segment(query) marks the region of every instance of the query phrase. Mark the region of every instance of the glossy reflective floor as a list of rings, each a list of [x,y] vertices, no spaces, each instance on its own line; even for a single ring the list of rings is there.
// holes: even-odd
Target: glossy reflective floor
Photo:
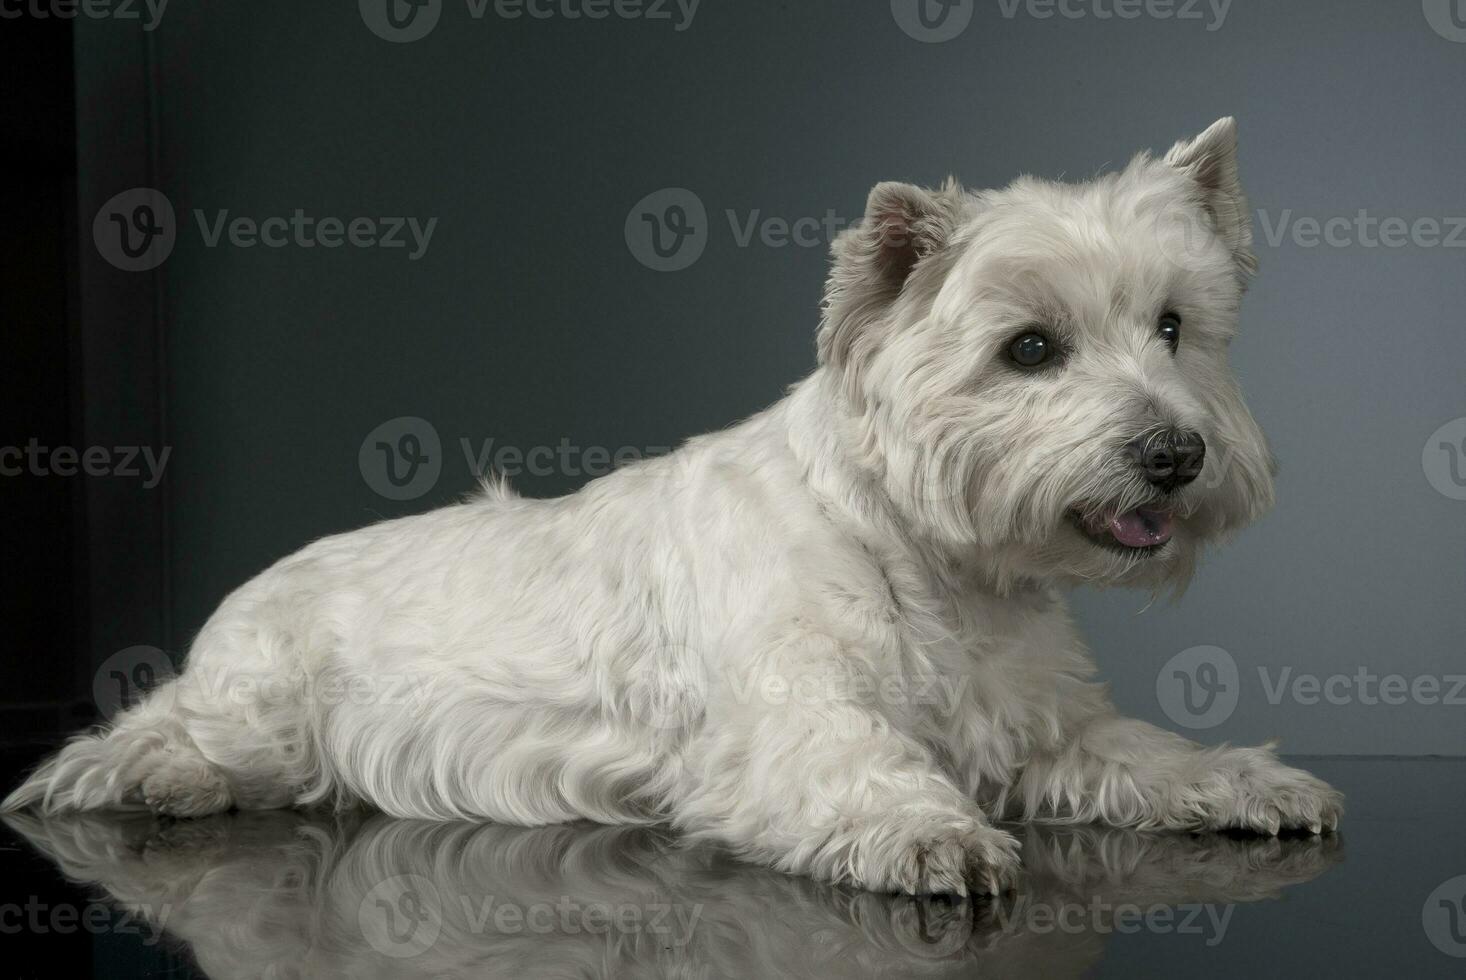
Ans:
[[[404,822],[371,815],[235,814],[195,821],[159,822],[147,816],[11,817],[0,858],[0,948],[13,950],[0,965],[6,976],[404,977],[1071,977],[1466,976],[1466,850],[1460,824],[1466,796],[1466,761],[1309,759],[1305,764],[1347,792],[1350,806],[1340,835],[1277,840],[1020,827],[1028,879],[1017,893],[998,901],[929,900],[861,893],[742,865],[711,849],[685,847],[661,831],[581,825],[539,829]]]

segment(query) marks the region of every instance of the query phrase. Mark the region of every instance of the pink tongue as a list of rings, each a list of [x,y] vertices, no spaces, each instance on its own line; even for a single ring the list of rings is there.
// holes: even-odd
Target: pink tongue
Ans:
[[[1149,510],[1141,508],[1113,516],[1107,528],[1120,544],[1130,547],[1147,547],[1165,543],[1172,537],[1172,514],[1167,511]]]

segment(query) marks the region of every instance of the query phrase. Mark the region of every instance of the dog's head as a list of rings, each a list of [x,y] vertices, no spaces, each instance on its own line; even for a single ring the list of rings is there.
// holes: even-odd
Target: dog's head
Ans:
[[[920,531],[944,546],[982,556],[996,579],[1146,584],[1186,581],[1200,545],[1256,519],[1273,501],[1272,459],[1229,368],[1228,353],[1247,279],[1254,269],[1249,212],[1237,175],[1235,123],[1224,118],[1193,140],[1180,142],[1162,160],[1141,154],[1122,172],[1073,186],[1024,177],[1002,190],[969,193],[951,183],[937,190],[884,182],[871,192],[864,221],[837,238],[818,343],[820,361],[835,375],[858,421],[861,455],[891,500]]]

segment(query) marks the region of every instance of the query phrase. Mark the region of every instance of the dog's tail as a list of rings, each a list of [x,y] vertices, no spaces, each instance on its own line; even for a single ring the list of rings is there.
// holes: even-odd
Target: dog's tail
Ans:
[[[172,715],[164,689],[159,688],[147,702],[120,714],[115,723],[73,737],[63,748],[40,765],[29,777],[0,803],[0,813],[33,808],[47,814],[73,810],[97,810],[142,806],[141,784],[146,775],[157,768],[159,761],[185,748],[189,755],[197,752],[180,722]]]

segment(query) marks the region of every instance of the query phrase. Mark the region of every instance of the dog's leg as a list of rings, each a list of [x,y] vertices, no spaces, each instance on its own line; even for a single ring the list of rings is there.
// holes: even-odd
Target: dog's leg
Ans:
[[[226,810],[235,802],[225,773],[206,758],[190,736],[185,720],[173,710],[173,695],[178,682],[168,682],[147,702],[121,713],[113,725],[72,739],[65,747],[37,770],[0,805],[6,811],[35,806],[47,813],[69,810],[109,809],[142,803],[162,815],[181,817],[201,816]]]
[[[1309,773],[1283,764],[1269,746],[1252,748],[1204,747],[1144,722],[1116,717],[1099,717],[1085,725],[1062,751],[1032,760],[1020,776],[1017,789],[1027,815],[1079,822],[1095,821],[1118,826],[1195,830],[1238,829],[1273,835],[1285,830],[1306,830],[1316,833],[1336,828],[1342,809],[1342,794]]]
[[[963,794],[919,741],[898,730],[874,705],[852,693],[856,686],[827,645],[816,646],[759,673],[742,699],[731,696],[711,706],[710,721],[688,757],[697,761],[674,812],[677,825],[694,835],[718,840],[744,857],[788,871],[880,891],[925,894],[1001,891],[1012,883],[1019,866],[1017,840],[991,824],[975,802]]]

